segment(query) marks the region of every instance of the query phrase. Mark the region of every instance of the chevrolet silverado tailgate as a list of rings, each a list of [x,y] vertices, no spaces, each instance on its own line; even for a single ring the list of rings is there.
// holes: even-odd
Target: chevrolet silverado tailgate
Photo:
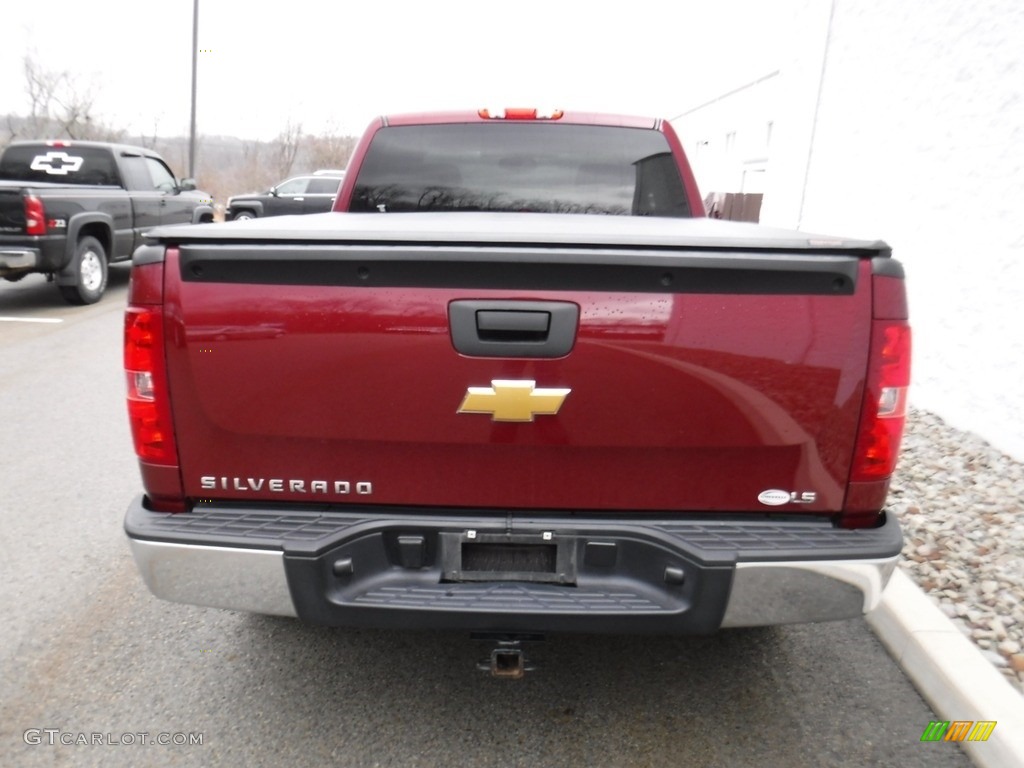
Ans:
[[[169,383],[184,489],[192,499],[520,510],[825,512],[841,509],[863,393],[870,329],[872,259],[888,256],[880,244],[838,241],[715,221],[514,214],[330,214],[157,232],[168,248],[165,292]]]

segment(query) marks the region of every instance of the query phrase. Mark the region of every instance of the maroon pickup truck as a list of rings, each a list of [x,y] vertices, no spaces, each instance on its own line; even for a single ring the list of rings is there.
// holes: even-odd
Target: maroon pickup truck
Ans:
[[[482,113],[401,117],[374,121],[354,155],[334,213],[159,230],[135,253],[124,341],[129,411],[145,492],[132,502],[124,522],[139,569],[154,595],[174,601],[291,616],[328,625],[462,629],[502,640],[492,657],[492,672],[515,675],[524,667],[516,640],[548,632],[705,633],[729,627],[850,618],[874,607],[901,550],[901,530],[884,506],[905,420],[910,344],[902,268],[884,243],[830,238],[704,218],[697,189],[673,129],[665,122],[583,114]]]

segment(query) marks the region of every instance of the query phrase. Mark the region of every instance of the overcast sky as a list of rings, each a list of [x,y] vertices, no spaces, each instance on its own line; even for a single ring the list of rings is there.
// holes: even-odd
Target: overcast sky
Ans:
[[[282,130],[290,118],[307,132],[331,131],[358,135],[374,115],[408,111],[530,105],[672,117],[711,97],[762,75],[777,66],[779,30],[787,23],[777,4],[755,0],[584,2],[576,0],[520,0],[504,3],[464,0],[410,1],[289,0],[267,4],[250,0],[199,0],[198,132],[268,139]],[[190,104],[192,0],[38,0],[4,4],[0,70],[0,114],[27,112],[22,59],[29,54],[46,70],[72,72],[80,89],[96,92],[95,118],[135,132],[181,135],[188,133]]]

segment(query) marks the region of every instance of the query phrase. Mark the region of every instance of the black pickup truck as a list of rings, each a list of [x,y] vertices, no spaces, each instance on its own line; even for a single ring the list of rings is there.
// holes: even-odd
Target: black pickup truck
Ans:
[[[130,259],[144,231],[159,225],[211,222],[214,216],[210,194],[198,191],[193,179],[178,180],[163,159],[153,151],[135,146],[83,141],[34,141],[11,143],[0,156],[0,277],[15,282],[31,272],[42,273],[56,282],[65,300],[76,305],[98,302],[107,286],[108,263]]]

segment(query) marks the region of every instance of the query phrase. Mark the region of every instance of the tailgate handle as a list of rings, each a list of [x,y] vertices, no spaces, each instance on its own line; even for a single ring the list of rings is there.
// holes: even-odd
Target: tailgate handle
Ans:
[[[575,342],[580,308],[572,302],[526,301],[460,300],[449,304],[449,320],[452,342],[458,352],[469,356],[498,357],[562,357],[570,352]]]
[[[476,314],[478,337],[482,339],[496,341],[506,340],[511,341],[545,341],[549,333],[551,313],[541,311],[511,310],[478,310]]]

